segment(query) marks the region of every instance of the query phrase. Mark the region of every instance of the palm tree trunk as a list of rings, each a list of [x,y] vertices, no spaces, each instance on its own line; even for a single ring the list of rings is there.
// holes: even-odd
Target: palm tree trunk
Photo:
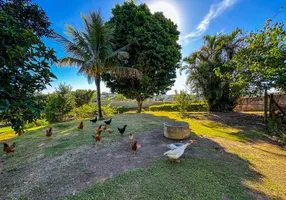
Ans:
[[[103,119],[103,116],[101,106],[101,97],[100,82],[100,76],[99,74],[96,78],[95,82],[97,90],[97,99],[98,115],[98,119]]]

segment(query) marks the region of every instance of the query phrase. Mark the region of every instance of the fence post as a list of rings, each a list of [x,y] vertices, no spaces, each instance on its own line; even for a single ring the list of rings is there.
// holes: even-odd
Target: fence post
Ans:
[[[269,115],[271,119],[273,119],[274,113],[274,107],[273,103],[274,99],[274,95],[272,94],[270,94],[270,98],[269,109]]]
[[[267,87],[265,87],[264,103],[264,121],[267,126],[267,119],[268,105],[268,100]]]

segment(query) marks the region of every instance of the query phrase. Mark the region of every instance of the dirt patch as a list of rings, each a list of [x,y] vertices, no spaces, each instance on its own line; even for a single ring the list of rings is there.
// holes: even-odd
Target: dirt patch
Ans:
[[[141,146],[136,155],[131,154],[131,148],[128,136],[123,136],[121,140],[108,145],[104,144],[104,137],[100,144],[86,146],[82,146],[76,150],[67,151],[62,156],[43,158],[39,157],[37,161],[32,164],[24,166],[20,166],[12,170],[4,170],[0,176],[0,188],[1,186],[0,196],[4,198],[13,197],[11,198],[27,197],[30,199],[54,199],[57,197],[70,194],[74,194],[89,185],[109,178],[120,173],[137,168],[144,168],[149,166],[151,161],[163,157],[163,153],[168,150],[167,145],[174,142],[163,136],[163,130],[156,130],[142,134],[136,138]],[[214,143],[209,140],[203,140],[194,136],[192,137],[202,141],[188,148],[184,156],[208,156],[199,149],[216,148]]]

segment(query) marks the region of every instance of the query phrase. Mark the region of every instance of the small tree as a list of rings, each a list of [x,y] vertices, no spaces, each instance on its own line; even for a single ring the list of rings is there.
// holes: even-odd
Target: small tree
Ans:
[[[186,91],[182,91],[178,92],[176,89],[175,92],[174,99],[175,105],[176,103],[179,107],[179,110],[182,116],[187,110],[187,106],[191,104],[190,103],[194,100],[194,98],[190,93],[189,95]]]
[[[60,84],[54,93],[50,94],[48,97],[46,108],[46,118],[50,121],[63,121],[65,115],[71,111],[75,105],[75,98],[72,92],[72,88],[70,85]]]
[[[93,99],[94,101],[95,95],[95,91],[93,90],[87,90],[79,89],[73,92],[73,93],[75,97],[76,107],[80,107],[85,104],[88,104],[92,102]]]

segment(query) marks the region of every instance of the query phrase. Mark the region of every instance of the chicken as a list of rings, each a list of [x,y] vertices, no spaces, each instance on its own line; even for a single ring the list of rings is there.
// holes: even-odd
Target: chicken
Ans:
[[[78,129],[81,129],[82,131],[83,127],[83,122],[81,121],[78,127]]]
[[[132,146],[132,153],[135,154],[137,150],[137,147],[138,141],[135,141]]]
[[[128,125],[124,125],[124,127],[122,128],[118,128],[118,130],[122,136],[125,131],[127,126]]]
[[[101,125],[96,129],[95,133],[96,131],[96,135],[101,134],[102,130],[101,127],[103,126]]]
[[[51,127],[47,130],[46,131],[46,136],[48,137],[52,136],[52,127]]]
[[[110,129],[107,129],[108,134],[109,134],[110,137],[111,135],[113,131],[113,130],[109,128]]]
[[[91,122],[96,123],[97,121],[97,117],[93,118],[95,119],[90,120]]]
[[[112,117],[110,120],[104,121],[105,124],[110,125],[112,120]]]
[[[101,132],[97,134],[95,135],[97,136],[92,135],[92,136],[95,140],[96,142],[101,140]]]
[[[196,140],[190,140],[189,142],[181,146],[179,146],[176,148],[168,151],[163,154],[166,155],[170,160],[172,163],[175,159],[178,162],[180,162],[180,160],[178,160],[184,153],[185,150],[187,146],[189,146],[191,144],[196,142]]]
[[[109,128],[110,127],[106,124],[104,124],[104,126],[103,130],[105,130]]]
[[[14,152],[16,148],[15,147],[15,141],[10,147],[7,143],[3,142],[4,147],[3,150],[4,151],[7,153],[9,153]]]
[[[131,146],[134,142],[134,138],[133,134],[131,134],[129,135],[129,139]]]

